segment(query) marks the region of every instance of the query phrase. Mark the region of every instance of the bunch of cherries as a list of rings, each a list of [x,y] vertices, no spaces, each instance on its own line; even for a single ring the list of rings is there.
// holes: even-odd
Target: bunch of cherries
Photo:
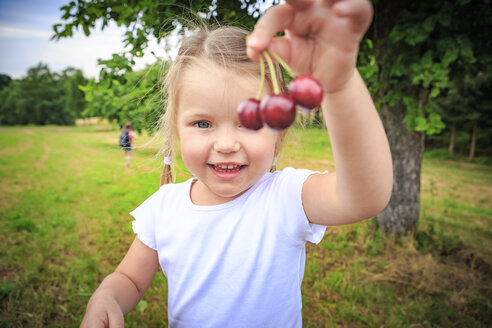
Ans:
[[[308,111],[320,106],[323,96],[323,89],[321,84],[315,79],[308,75],[303,75],[295,76],[288,86],[289,93],[281,93],[276,79],[272,60],[270,56],[272,56],[282,65],[289,75],[294,76],[291,70],[288,66],[279,56],[272,52],[265,50],[260,55],[260,65],[261,77],[259,90],[256,98],[249,98],[239,104],[237,109],[241,123],[244,127],[253,130],[259,130],[265,124],[272,129],[279,131],[287,128],[294,122],[296,115],[296,107]],[[271,75],[274,94],[268,95],[260,101],[265,78],[265,71],[263,57],[265,58],[268,64]]]

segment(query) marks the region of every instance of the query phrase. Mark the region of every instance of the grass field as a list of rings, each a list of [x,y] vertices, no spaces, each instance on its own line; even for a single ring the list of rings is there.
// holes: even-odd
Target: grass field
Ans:
[[[83,315],[87,301],[102,279],[116,267],[133,239],[130,212],[158,188],[161,160],[154,158],[155,147],[149,146],[135,149],[131,168],[125,170],[123,155],[117,146],[118,132],[109,125],[84,127],[36,127],[0,128],[0,218],[0,277],[1,327],[77,327]],[[303,314],[305,327],[491,327],[492,320],[492,167],[454,161],[445,161],[425,156],[423,168],[421,216],[417,232],[399,240],[383,237],[372,219],[349,226],[328,228],[324,240],[318,245],[308,245],[306,270],[303,285]],[[293,130],[286,142],[279,165],[318,170],[334,170],[329,141],[323,130]],[[158,274],[151,287],[135,311],[126,317],[126,327],[161,327],[167,324],[167,289],[164,275]],[[178,182],[190,176],[180,164],[177,170]],[[137,141],[137,146],[146,144],[149,138],[144,136]]]

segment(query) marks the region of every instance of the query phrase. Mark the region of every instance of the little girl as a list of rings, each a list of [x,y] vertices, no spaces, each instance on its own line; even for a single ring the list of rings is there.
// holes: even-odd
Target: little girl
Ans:
[[[168,318],[170,327],[301,327],[301,283],[304,275],[306,241],[319,243],[327,226],[348,224],[374,216],[384,208],[390,197],[392,185],[392,165],[387,139],[373,102],[356,68],[358,45],[370,22],[372,9],[368,0],[314,1],[296,0],[271,8],[261,17],[246,45],[246,32],[235,28],[220,28],[210,32],[201,31],[183,40],[178,55],[166,77],[167,109],[161,122],[166,136],[163,150],[166,160],[164,182],[169,182],[170,158],[174,156],[174,144],[179,143],[182,159],[194,178],[182,183],[166,183],[134,211],[133,228],[137,236],[115,272],[106,277],[90,299],[81,327],[122,327],[124,315],[136,307],[160,266],[168,281]],[[280,171],[273,170],[284,134],[265,127],[257,131],[245,129],[240,124],[236,108],[244,99],[255,96],[260,80],[259,53],[266,49],[276,52],[296,73],[312,75],[322,83],[325,93],[322,108],[334,154],[336,173],[321,173],[300,169],[286,168]],[[278,69],[266,77],[269,85],[274,75],[282,76]],[[285,36],[274,37],[280,31],[285,31]]]

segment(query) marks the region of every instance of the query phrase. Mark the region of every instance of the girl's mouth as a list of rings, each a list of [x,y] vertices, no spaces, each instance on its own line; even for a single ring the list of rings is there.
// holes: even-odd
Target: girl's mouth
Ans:
[[[246,165],[232,164],[211,164],[209,165],[213,167],[212,168],[220,172],[231,172],[238,171]]]
[[[219,163],[215,164],[208,164],[214,174],[218,177],[222,179],[226,179],[227,180],[235,178],[246,166],[247,165],[243,165],[232,163]]]

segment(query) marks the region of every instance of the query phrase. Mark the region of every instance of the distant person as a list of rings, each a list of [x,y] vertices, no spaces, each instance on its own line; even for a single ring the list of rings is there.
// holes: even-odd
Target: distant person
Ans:
[[[123,128],[123,129],[120,134],[120,145],[124,151],[125,155],[125,167],[129,167],[130,165],[131,156],[132,152],[132,144],[133,140],[137,139],[137,137],[136,133],[132,131],[132,126],[130,122],[126,122]]]

